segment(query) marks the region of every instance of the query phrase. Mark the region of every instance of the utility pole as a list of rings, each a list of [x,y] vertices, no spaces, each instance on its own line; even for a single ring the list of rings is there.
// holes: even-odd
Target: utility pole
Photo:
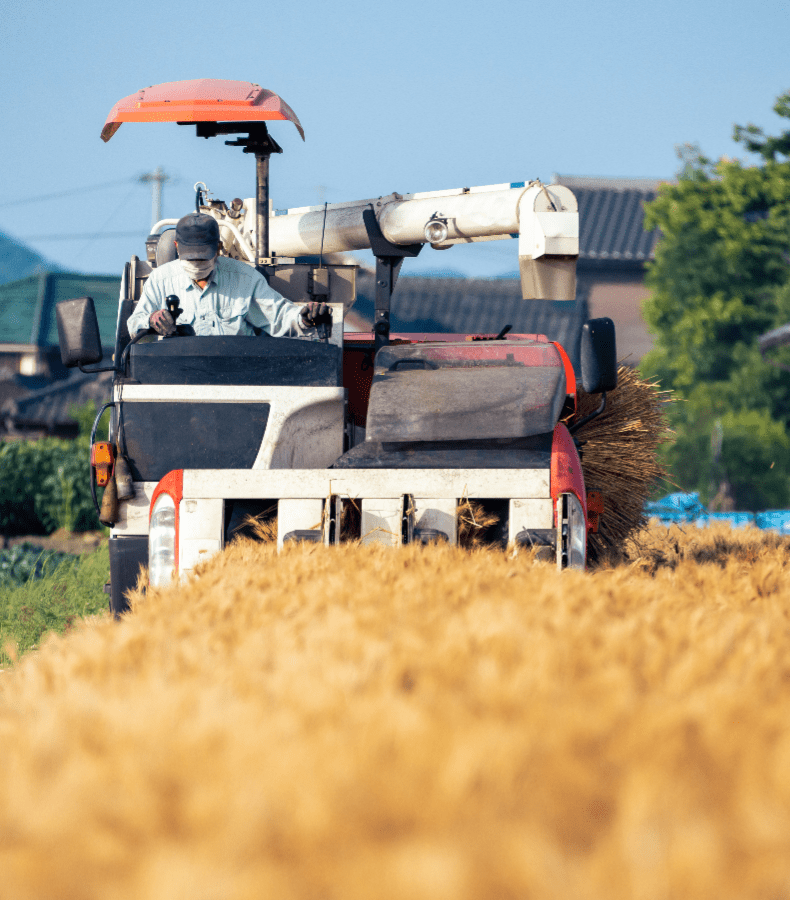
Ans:
[[[162,205],[162,188],[165,183],[172,180],[163,170],[161,166],[157,166],[154,172],[143,174],[138,179],[140,183],[150,183],[152,186],[152,228],[162,217],[161,211]]]

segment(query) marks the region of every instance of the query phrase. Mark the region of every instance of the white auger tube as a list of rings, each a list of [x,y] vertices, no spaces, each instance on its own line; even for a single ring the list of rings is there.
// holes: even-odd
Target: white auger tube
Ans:
[[[529,182],[400,195],[396,193],[373,199],[273,211],[270,220],[270,250],[272,257],[288,258],[372,249],[364,218],[365,211],[372,209],[383,237],[393,245],[429,244],[440,250],[455,244],[517,238],[523,299],[575,300],[575,267],[579,249],[579,226],[577,201],[571,190],[564,186]],[[235,244],[242,258],[254,260],[256,214],[254,198],[243,201],[242,216],[231,220],[224,210],[205,206],[202,210],[217,218],[226,250]],[[174,225],[176,220],[163,220],[154,227],[154,231]]]
[[[518,238],[523,297],[562,300],[575,299],[575,266],[579,245],[578,208],[574,194],[566,186],[531,183],[513,185],[508,184],[404,195],[394,194],[374,199],[277,211],[270,221],[270,247],[273,255],[288,257],[369,249],[370,239],[362,217],[365,209],[373,209],[382,235],[394,245],[429,243],[439,249],[462,243]],[[254,206],[251,201],[244,201],[248,212],[245,226],[254,247]],[[434,223],[433,234],[427,227]]]

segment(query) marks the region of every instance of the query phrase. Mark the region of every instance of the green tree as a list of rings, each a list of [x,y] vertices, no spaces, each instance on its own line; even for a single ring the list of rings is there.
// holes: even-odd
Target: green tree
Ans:
[[[693,144],[685,144],[679,152],[683,165],[676,184],[663,186],[646,213],[646,228],[660,228],[662,235],[646,280],[652,292],[644,307],[645,318],[657,340],[641,366],[644,374],[657,377],[680,398],[669,414],[678,439],[666,451],[673,479],[683,488],[699,490],[709,500],[715,467],[710,438],[717,420],[723,429],[721,457],[718,464],[733,488],[738,508],[763,508],[790,505],[790,375],[764,362],[757,348],[757,336],[790,320],[790,129],[773,138],[751,125],[735,127],[734,138],[760,158],[755,164],[725,158],[713,163]],[[774,108],[781,117],[790,119],[790,91],[779,98]]]

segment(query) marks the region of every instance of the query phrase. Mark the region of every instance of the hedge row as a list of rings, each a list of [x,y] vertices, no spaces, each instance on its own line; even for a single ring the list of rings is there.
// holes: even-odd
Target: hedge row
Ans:
[[[92,402],[70,412],[80,425],[80,435],[74,440],[45,438],[35,441],[11,441],[0,444],[0,535],[47,534],[61,528],[71,531],[95,530],[101,527],[90,495],[89,450],[90,429],[96,410]]]

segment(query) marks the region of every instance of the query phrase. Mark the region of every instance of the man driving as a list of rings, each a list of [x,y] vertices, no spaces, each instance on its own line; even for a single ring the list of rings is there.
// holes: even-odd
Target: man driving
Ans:
[[[326,304],[313,301],[301,307],[285,298],[272,288],[256,269],[240,261],[219,255],[219,227],[215,218],[204,214],[189,214],[177,222],[175,238],[178,259],[155,268],[147,280],[141,298],[127,324],[131,337],[151,327],[159,335],[168,336],[176,332],[176,325],[189,327],[194,335],[252,335],[262,331],[274,337],[310,335],[318,325],[331,324],[331,312]],[[181,312],[176,323],[166,307],[166,297],[177,295]]]

